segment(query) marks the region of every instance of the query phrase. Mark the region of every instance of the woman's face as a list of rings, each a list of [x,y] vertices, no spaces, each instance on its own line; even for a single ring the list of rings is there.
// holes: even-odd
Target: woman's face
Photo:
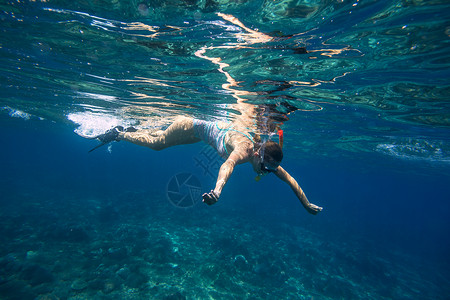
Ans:
[[[262,161],[260,165],[260,167],[261,171],[269,173],[272,172],[276,172],[276,170],[280,164],[280,163],[274,160],[273,158],[269,157],[266,156]]]
[[[280,164],[276,161],[271,158],[266,156],[264,160],[259,153],[255,153],[255,156],[252,164],[253,166],[254,171],[258,174],[263,175],[261,174],[266,174],[271,172],[275,172],[278,167]]]

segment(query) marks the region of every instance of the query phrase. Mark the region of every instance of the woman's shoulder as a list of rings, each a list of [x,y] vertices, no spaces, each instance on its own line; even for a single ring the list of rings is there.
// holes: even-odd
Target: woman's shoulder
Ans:
[[[240,133],[235,131],[231,131],[227,133],[227,137],[225,140],[228,149],[232,151],[236,151],[241,152],[243,155],[248,156],[246,155],[251,155],[254,147],[252,140]]]

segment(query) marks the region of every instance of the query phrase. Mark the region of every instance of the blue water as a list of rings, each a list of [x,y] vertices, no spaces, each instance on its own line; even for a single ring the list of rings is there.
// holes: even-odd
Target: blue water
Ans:
[[[449,64],[450,6],[444,1],[167,1],[4,1],[0,3],[0,125],[2,130],[0,200],[0,299],[448,299],[450,292],[450,147]],[[297,109],[279,124],[284,131],[283,165],[299,182],[310,201],[325,208],[316,217],[307,213],[287,185],[270,174],[257,182],[250,166],[237,166],[218,203],[211,207],[201,204],[199,194],[213,188],[220,159],[201,143],[171,148],[158,152],[124,142],[114,143],[88,154],[97,143],[79,135],[96,135],[118,124],[146,129],[164,128],[179,114],[210,120],[234,120],[239,114],[236,104],[241,101],[261,108],[286,102]],[[174,203],[174,181],[194,177],[193,186],[180,185],[179,195],[190,201]]]

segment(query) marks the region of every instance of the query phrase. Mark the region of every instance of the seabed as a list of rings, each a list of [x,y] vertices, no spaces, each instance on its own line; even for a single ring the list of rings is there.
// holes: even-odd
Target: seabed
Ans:
[[[392,253],[350,242],[334,243],[304,229],[277,222],[242,217],[242,213],[223,209],[203,209],[202,204],[188,210],[176,209],[162,196],[151,196],[146,192],[126,192],[116,197],[99,198],[53,192],[43,201],[43,195],[23,193],[0,210],[0,299],[7,299],[266,299],[444,299],[445,280],[437,274],[427,277],[432,272],[401,253]]]

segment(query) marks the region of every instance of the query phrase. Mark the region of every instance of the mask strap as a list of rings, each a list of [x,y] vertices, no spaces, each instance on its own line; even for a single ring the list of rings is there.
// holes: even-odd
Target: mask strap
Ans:
[[[260,157],[262,163],[264,160],[265,145],[265,141],[261,146],[260,151]]]
[[[260,138],[261,136],[261,141],[260,156],[262,163],[264,159],[264,157],[266,142],[270,141],[273,135],[275,135],[275,133],[271,132],[272,133],[261,135]]]

